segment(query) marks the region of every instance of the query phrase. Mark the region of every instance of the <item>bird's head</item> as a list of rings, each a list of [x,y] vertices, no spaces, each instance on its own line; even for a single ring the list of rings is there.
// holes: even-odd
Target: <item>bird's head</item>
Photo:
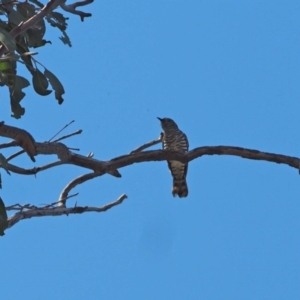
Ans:
[[[161,123],[162,128],[165,132],[165,130],[174,129],[178,129],[178,126],[177,125],[172,119],[168,118],[161,118],[157,117]]]

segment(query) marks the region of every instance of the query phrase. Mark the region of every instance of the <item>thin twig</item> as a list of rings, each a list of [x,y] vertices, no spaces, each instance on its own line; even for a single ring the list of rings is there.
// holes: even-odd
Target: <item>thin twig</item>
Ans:
[[[65,162],[61,161],[55,161],[57,162],[53,162],[40,167],[35,167],[31,169],[28,169],[22,168],[12,164],[7,164],[7,166],[8,170],[14,173],[22,175],[35,175],[39,172],[43,171],[50,168],[65,164]]]
[[[43,208],[56,207],[60,202],[61,201],[58,201],[54,202],[50,204],[44,206]],[[75,197],[79,195],[79,193],[75,193],[75,194],[70,195],[65,199],[62,200],[67,200],[71,198]]]
[[[71,137],[75,135],[81,134],[83,130],[79,129],[81,130],[78,130],[72,133],[61,137],[53,141],[52,142],[52,143],[61,141],[61,140]]]
[[[50,139],[48,140],[49,144],[53,138],[54,138],[65,129],[70,125],[76,121],[73,120],[67,124],[61,129]]]
[[[26,209],[28,210],[29,209],[34,209],[38,208],[37,206],[29,204],[19,205],[21,204],[16,204],[6,207],[7,212],[8,211],[13,210],[18,210],[22,211]]]
[[[16,141],[12,141],[7,143],[1,144],[0,145],[0,149],[3,149],[11,147],[19,146],[19,145]]]
[[[163,133],[161,133],[158,139],[151,141],[137,148],[130,152],[130,154],[131,154],[135,153],[140,152],[145,149],[157,144],[161,143],[163,139]]]
[[[23,150],[21,150],[13,154],[6,159],[7,162],[24,153],[26,152]]]

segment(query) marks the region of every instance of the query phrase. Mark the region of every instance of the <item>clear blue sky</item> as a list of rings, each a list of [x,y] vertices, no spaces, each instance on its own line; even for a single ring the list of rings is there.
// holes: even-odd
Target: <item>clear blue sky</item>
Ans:
[[[299,119],[300,107],[300,1],[236,1],[232,0],[198,1],[101,1],[84,8],[94,14],[82,24],[77,16],[70,15],[68,32],[74,47],[68,48],[58,40],[59,32],[51,28],[46,36],[53,44],[39,50],[38,59],[61,79],[66,91],[64,105],[58,106],[54,96],[39,97],[27,87],[27,96],[22,102],[27,112],[21,120],[11,119],[6,90],[1,89],[1,117],[8,124],[22,127],[32,133],[37,141],[46,141],[73,118],[77,122],[64,133],[83,128],[83,134],[66,141],[67,146],[80,148],[80,153],[95,152],[95,158],[108,159],[127,153],[145,142],[157,138],[161,130],[156,116],[173,118],[190,139],[190,147],[222,145],[238,146],[300,157]],[[94,213],[65,217],[37,218],[20,222],[1,237],[1,297],[7,299],[203,299],[207,300],[300,299],[300,177],[297,170],[285,166],[224,156],[207,156],[191,162],[188,175],[189,195],[187,199],[173,198],[171,194],[171,178],[165,162],[136,164],[121,170],[122,180],[107,175],[75,188],[79,196],[70,200],[68,205],[101,206],[116,199],[124,192],[129,197],[123,204],[101,214]],[[88,171],[71,166],[41,172],[37,178],[2,174],[3,187],[1,196],[7,205],[18,203],[46,204],[56,201],[63,187],[73,178]],[[34,167],[25,155],[14,162],[25,167]],[[57,159],[50,156],[37,158],[37,166]]]

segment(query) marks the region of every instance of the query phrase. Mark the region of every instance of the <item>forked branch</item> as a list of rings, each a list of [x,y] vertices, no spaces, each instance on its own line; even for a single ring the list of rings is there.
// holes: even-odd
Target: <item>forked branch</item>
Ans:
[[[35,217],[53,216],[57,216],[73,214],[79,214],[87,212],[103,212],[116,206],[122,203],[127,197],[124,193],[115,201],[107,204],[101,207],[91,207],[85,206],[83,207],[77,206],[70,208],[58,207],[50,208],[46,206],[44,207],[36,207],[27,209],[25,206],[24,209],[8,218],[8,224],[7,228],[11,227],[20,221],[25,219],[29,219]]]
[[[84,6],[92,3],[95,0],[85,0],[83,1],[79,1],[72,4],[66,5],[68,4],[63,3],[60,5],[62,9],[70,13],[75,14],[80,16],[82,22],[83,22],[85,17],[90,17],[93,15],[90,13],[88,13],[77,10],[76,8],[80,6]]]

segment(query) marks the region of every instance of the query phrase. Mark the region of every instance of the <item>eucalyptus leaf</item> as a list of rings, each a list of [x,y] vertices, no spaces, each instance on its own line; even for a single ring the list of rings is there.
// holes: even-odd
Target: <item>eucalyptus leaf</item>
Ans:
[[[10,65],[9,61],[5,60],[7,61],[0,61],[0,70],[3,71],[7,71],[11,69],[11,63]]]
[[[40,43],[43,39],[44,35],[46,31],[46,28],[44,19],[42,19],[33,27],[27,30],[27,41],[28,47],[35,47],[36,44],[40,44]]]
[[[17,40],[17,50],[16,50],[20,55],[20,56],[29,72],[32,73],[35,69],[33,66],[31,55],[28,55],[26,54],[31,53],[27,45],[24,37],[18,37]]]
[[[43,40],[45,39],[42,40],[34,45],[33,47],[36,48],[41,47],[48,43],[51,44],[52,44],[52,42],[47,40]]]
[[[45,17],[45,18],[51,26],[59,28],[61,31],[65,31],[67,28],[67,22],[68,18],[64,17],[61,13],[55,12],[53,12],[51,13]]]
[[[27,19],[18,12],[13,9],[10,9],[9,13],[8,17],[9,15],[9,21],[14,24],[17,25],[18,25],[22,22],[25,22],[26,20]]]
[[[6,158],[0,153],[0,164],[1,168],[3,168],[7,173],[7,174],[11,175],[8,169],[7,162]]]
[[[21,56],[15,53],[9,53],[4,56],[0,58],[0,61],[4,61],[11,60],[9,61],[14,60],[18,60],[20,57]]]
[[[36,11],[36,7],[33,5],[27,2],[24,2],[17,5],[17,11],[27,20],[33,16],[35,15]]]
[[[2,67],[3,68],[1,71],[3,76],[5,74],[4,78],[3,79],[5,80],[5,84],[10,88],[12,88],[13,87],[15,83],[16,65],[16,61],[13,59],[6,59],[6,61],[1,61]]]
[[[64,100],[62,97],[62,96],[65,92],[64,88],[60,81],[59,80],[53,73],[46,69],[45,68],[44,74],[48,79],[52,87],[55,91],[55,97],[58,101],[59,104],[62,104]]]
[[[49,85],[49,83],[46,76],[41,72],[37,69],[36,70],[32,72],[32,81],[34,89],[38,94],[44,96],[48,95],[53,91],[47,89]]]
[[[31,2],[35,4],[41,8],[45,7],[44,6],[44,4],[37,0],[28,0]]]
[[[25,109],[20,105],[21,100],[23,99],[26,94],[22,91],[22,89],[30,85],[29,81],[26,78],[16,75],[14,81],[14,85],[10,90],[11,106],[12,114],[13,112],[12,117],[19,119],[25,113]]]
[[[13,52],[16,48],[16,43],[14,39],[12,38],[10,34],[1,27],[0,28],[0,42],[5,46],[8,51]]]
[[[8,85],[8,77],[6,73],[1,71],[0,69],[0,86]]]
[[[0,236],[3,236],[4,234],[4,230],[7,228],[8,224],[7,219],[7,214],[5,206],[3,201],[0,196]]]
[[[64,44],[70,46],[68,47],[72,47],[71,41],[69,37],[65,31],[62,31],[63,35],[64,36],[58,38],[64,43]]]

